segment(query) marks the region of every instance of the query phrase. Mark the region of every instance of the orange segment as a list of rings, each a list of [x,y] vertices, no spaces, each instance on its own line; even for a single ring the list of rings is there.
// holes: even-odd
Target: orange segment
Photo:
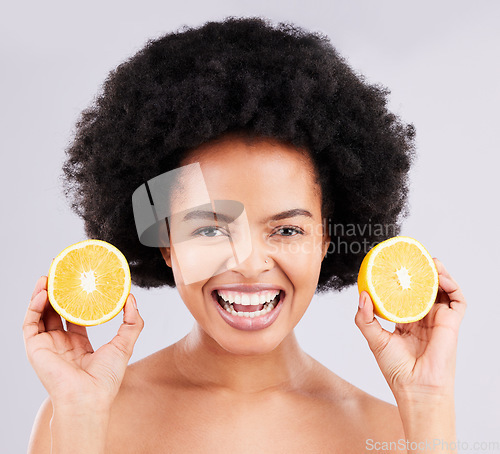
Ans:
[[[124,306],[131,287],[131,280],[130,271],[127,260],[116,247],[104,241],[91,239],[74,244],[63,250],[53,261],[49,271],[47,288],[49,300],[54,309],[64,318],[73,323],[84,326],[90,326],[104,323],[118,314]]]
[[[439,285],[438,278],[438,273],[432,258],[422,244],[410,237],[398,236],[389,239],[378,244],[370,250],[363,260],[358,277],[358,289],[360,293],[364,290],[369,293],[373,302],[375,314],[385,319],[398,323],[407,323],[419,320],[429,312],[435,301]]]

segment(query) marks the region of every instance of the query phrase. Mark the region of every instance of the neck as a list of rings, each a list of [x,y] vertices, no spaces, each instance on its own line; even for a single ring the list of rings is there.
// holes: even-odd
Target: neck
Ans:
[[[298,387],[312,366],[312,358],[301,349],[293,331],[274,349],[268,353],[255,355],[239,355],[226,351],[199,326],[196,322],[191,332],[174,345],[174,355],[176,367],[185,380],[195,386],[214,389],[223,389],[243,393],[256,393],[272,390],[292,389]]]

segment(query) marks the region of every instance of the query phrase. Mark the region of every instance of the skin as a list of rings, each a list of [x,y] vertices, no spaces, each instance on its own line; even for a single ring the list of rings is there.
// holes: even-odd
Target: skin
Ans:
[[[175,344],[126,367],[143,322],[130,295],[124,310],[124,322],[114,339],[94,353],[84,328],[69,324],[65,333],[60,319],[47,303],[44,277],[37,284],[24,324],[27,354],[50,396],[39,412],[31,440],[32,452],[50,452],[50,444],[77,446],[82,433],[93,425],[105,434],[95,444],[108,453],[184,452],[243,453],[365,452],[367,439],[389,440],[454,437],[453,382],[458,328],[466,306],[459,287],[436,258],[440,279],[440,292],[434,308],[422,321],[397,326],[393,334],[383,329],[373,315],[373,306],[368,295],[363,291],[355,322],[364,335],[398,403],[398,408],[371,396],[343,380],[304,352],[298,343],[293,330],[309,306],[315,290],[329,238],[322,233],[321,192],[315,182],[313,166],[306,152],[273,140],[246,141],[237,136],[228,136],[198,148],[184,160],[183,165],[199,161],[211,199],[239,200],[244,205],[249,225],[251,252],[247,259],[225,271],[185,285],[181,269],[196,263],[176,246],[161,249],[166,265],[172,268],[179,294],[196,321],[191,332]],[[286,300],[276,322],[261,331],[242,331],[229,326],[218,313],[209,292],[223,283],[271,283],[286,290]],[[264,218],[295,208],[307,209],[312,216],[299,216],[263,223]],[[63,438],[70,431],[66,421],[77,413],[84,429],[75,432],[69,442]],[[62,379],[57,384],[50,371],[57,368]],[[180,226],[174,222],[170,227],[173,239]],[[106,370],[115,370],[113,381]]]

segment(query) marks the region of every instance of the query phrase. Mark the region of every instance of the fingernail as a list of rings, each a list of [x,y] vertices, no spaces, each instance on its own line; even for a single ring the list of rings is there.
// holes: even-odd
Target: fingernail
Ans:
[[[358,305],[361,310],[364,306],[365,302],[364,296],[361,292]]]
[[[132,296],[131,297],[133,306],[137,311],[137,306],[135,298]]]

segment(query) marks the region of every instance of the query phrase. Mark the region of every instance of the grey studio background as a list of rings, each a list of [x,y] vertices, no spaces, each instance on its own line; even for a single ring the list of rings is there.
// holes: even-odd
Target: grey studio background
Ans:
[[[305,28],[327,34],[349,63],[370,81],[391,88],[391,109],[416,126],[418,158],[411,174],[410,214],[401,233],[418,239],[443,262],[462,288],[469,304],[459,337],[456,379],[456,415],[458,440],[483,443],[474,452],[500,452],[484,443],[500,441],[500,378],[499,343],[500,300],[497,288],[500,274],[498,233],[500,221],[498,199],[500,74],[499,51],[500,2],[494,1],[465,2],[449,1],[287,1],[185,1],[178,3],[159,1],[66,2],[49,0],[5,3],[0,20],[0,62],[2,250],[1,271],[2,292],[0,453],[24,453],[38,408],[47,395],[25,355],[21,326],[37,278],[47,273],[52,258],[68,245],[84,239],[83,222],[70,211],[58,180],[66,146],[80,111],[90,103],[110,70],[141,48],[147,40],[187,25],[196,26],[228,16],[263,15],[275,21],[290,21]],[[348,381],[379,398],[394,403],[394,399],[362,335],[353,322],[358,300],[356,287],[315,298],[295,331],[304,350]],[[174,289],[143,290],[132,287],[146,325],[135,347],[131,363],[175,342],[189,331],[194,321]],[[87,329],[95,349],[112,338],[122,320],[121,314],[107,324]]]

